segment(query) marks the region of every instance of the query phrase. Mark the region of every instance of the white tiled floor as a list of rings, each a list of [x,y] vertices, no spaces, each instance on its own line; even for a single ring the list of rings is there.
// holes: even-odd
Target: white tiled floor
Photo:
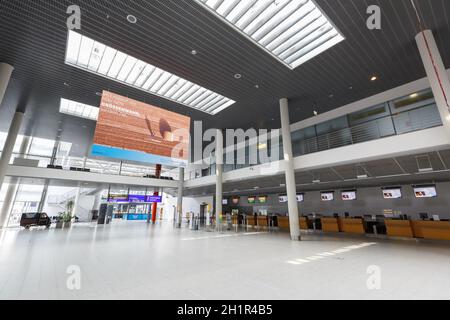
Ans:
[[[217,233],[175,229],[169,224],[150,226],[140,222],[133,222],[100,227],[81,225],[69,230],[12,230],[0,231],[0,299],[450,299],[450,243],[420,243],[413,241],[387,241],[364,237],[352,238],[343,236],[305,235],[303,242],[291,242],[287,233],[256,233],[243,231],[239,233]],[[68,290],[66,283],[68,277],[67,268],[72,265],[79,266],[81,270],[81,290]],[[377,265],[381,271],[381,290],[371,290],[367,289],[367,267]],[[338,250],[349,246],[362,244],[366,246]]]

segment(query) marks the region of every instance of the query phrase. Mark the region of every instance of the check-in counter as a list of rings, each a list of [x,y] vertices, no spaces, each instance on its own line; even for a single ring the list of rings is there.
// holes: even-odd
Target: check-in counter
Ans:
[[[258,216],[257,218],[257,222],[259,227],[267,227],[268,225],[268,217],[266,216]]]
[[[387,233],[388,236],[399,237],[409,238],[413,238],[414,236],[412,226],[412,222],[408,220],[396,220],[386,219],[385,222]]]
[[[342,220],[342,224],[343,232],[347,233],[356,234],[365,234],[364,224],[363,223],[363,219],[357,218],[348,218]]]
[[[438,240],[450,240],[450,221],[412,221],[412,226],[414,235],[416,238],[420,238]]]
[[[249,226],[255,226],[255,217],[252,215],[247,215],[246,217],[248,227]]]
[[[299,222],[301,231],[302,230],[307,230],[309,229],[308,224],[307,218],[305,217],[300,217]]]
[[[277,219],[278,223],[278,227],[281,229],[288,229],[290,228],[289,221],[289,217],[287,216],[278,216]]]
[[[335,233],[339,232],[338,218],[328,218],[324,217],[326,218],[321,218],[322,228],[323,232],[331,232]]]

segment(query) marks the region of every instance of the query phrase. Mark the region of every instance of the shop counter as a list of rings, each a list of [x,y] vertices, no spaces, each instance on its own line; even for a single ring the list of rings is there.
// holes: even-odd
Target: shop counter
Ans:
[[[232,224],[234,225],[238,225],[239,223],[239,216],[237,215],[233,215],[231,219],[232,219]]]
[[[321,218],[321,220],[322,228],[323,232],[335,232],[335,233],[339,232],[338,218]]]
[[[420,238],[438,240],[450,240],[450,221],[412,221],[412,226],[414,235],[416,238]]]
[[[278,223],[278,227],[281,229],[288,229],[290,228],[289,221],[289,217],[287,216],[278,216],[277,219]]]
[[[386,219],[385,222],[386,227],[388,236],[399,237],[409,238],[413,238],[414,236],[412,228],[411,221],[407,220],[396,220]]]
[[[267,227],[268,225],[268,217],[266,216],[258,216],[257,219],[257,223],[259,227]]]
[[[357,218],[348,218],[342,220],[342,224],[343,232],[347,233],[358,234],[365,234],[364,224],[363,223],[363,219]]]

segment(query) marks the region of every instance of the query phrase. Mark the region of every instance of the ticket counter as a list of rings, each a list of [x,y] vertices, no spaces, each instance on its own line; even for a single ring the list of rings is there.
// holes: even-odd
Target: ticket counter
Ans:
[[[385,222],[387,233],[388,236],[397,237],[409,238],[413,238],[414,236],[412,228],[412,224],[411,221],[407,220],[396,220],[386,219]]]
[[[321,220],[322,228],[323,232],[330,232],[335,233],[339,232],[340,228],[339,230],[338,219],[336,218],[331,218],[323,217],[325,218],[321,218]]]
[[[342,219],[342,224],[343,232],[347,233],[356,234],[365,234],[365,230],[363,222],[363,219],[359,218],[348,218],[346,219]]]
[[[411,221],[412,225],[413,233],[416,238],[420,238],[436,240],[450,240],[450,221]]]

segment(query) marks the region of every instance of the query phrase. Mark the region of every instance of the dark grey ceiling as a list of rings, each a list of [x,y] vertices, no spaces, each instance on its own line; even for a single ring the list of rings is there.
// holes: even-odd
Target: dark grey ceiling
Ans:
[[[323,112],[425,76],[414,40],[418,27],[410,0],[315,0],[343,33],[346,40],[307,63],[292,71],[192,0],[79,0],[75,2],[63,0],[1,0],[0,5],[0,61],[9,63],[15,66],[12,82],[0,110],[0,130],[6,130],[15,108],[19,105],[27,108],[27,121],[23,129],[39,137],[54,138],[60,124],[63,128],[62,139],[78,145],[76,153],[82,155],[86,153],[91,142],[95,123],[58,114],[59,100],[62,97],[98,106],[100,98],[95,94],[105,89],[191,116],[193,120],[204,120],[204,127],[238,128],[279,128],[278,98],[289,97],[292,122],[310,117],[314,109]],[[68,6],[75,3],[82,9],[82,28],[81,33],[235,100],[236,104],[214,117],[74,68],[64,65],[67,32],[66,23]],[[446,66],[450,66],[450,0],[415,0],[427,27],[435,32]],[[366,27],[366,8],[373,3],[382,7],[382,30],[369,31]],[[136,15],[138,24],[129,24],[126,19],[127,14]],[[375,73],[379,78],[378,82],[370,82],[369,77]],[[234,73],[240,73],[244,76],[239,81],[233,78]],[[191,55],[193,48],[199,53],[195,56]]]

